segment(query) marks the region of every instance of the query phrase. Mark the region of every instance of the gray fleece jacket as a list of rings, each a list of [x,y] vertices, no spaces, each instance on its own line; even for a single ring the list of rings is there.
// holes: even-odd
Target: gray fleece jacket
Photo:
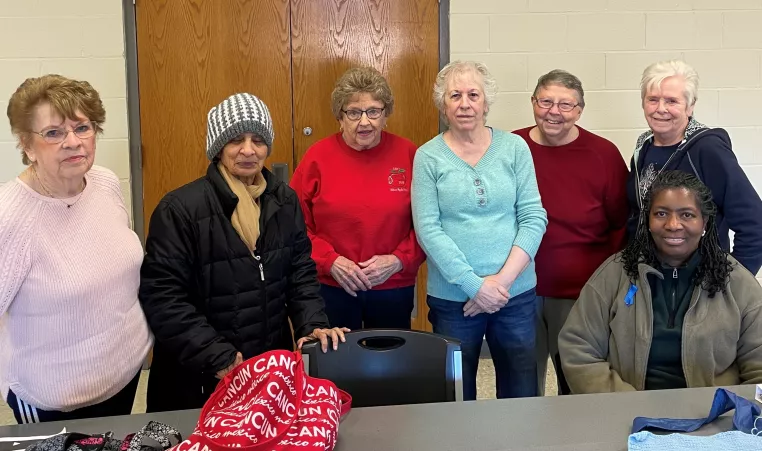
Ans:
[[[593,393],[644,390],[647,364],[651,345],[653,326],[652,294],[647,278],[648,273],[663,278],[659,270],[644,264],[639,265],[639,276],[635,285],[637,289],[629,306],[625,299],[632,286],[617,253],[602,264],[585,285],[559,336],[559,347],[564,374],[573,393]],[[704,387],[734,385],[746,383],[762,383],[762,288],[753,275],[729,255],[733,268],[730,274],[726,293],[718,292],[713,299],[700,286],[694,289],[683,324],[682,347],[682,365],[688,387]]]

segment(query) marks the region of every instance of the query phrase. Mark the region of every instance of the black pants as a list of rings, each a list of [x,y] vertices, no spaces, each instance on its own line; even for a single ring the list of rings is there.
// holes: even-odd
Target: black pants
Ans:
[[[15,418],[18,424],[23,424],[82,419],[132,414],[131,413],[140,376],[140,372],[119,392],[109,399],[98,404],[85,407],[68,412],[54,411],[46,411],[31,405],[20,399],[10,389],[8,394],[7,403],[14,413]]]
[[[381,290],[357,291],[357,297],[352,297],[342,288],[321,284],[321,295],[325,301],[327,314],[331,327],[347,327],[354,331],[365,328],[394,328],[411,329],[411,316],[414,306],[415,286]]]
[[[220,381],[216,378],[214,373],[202,373],[181,365],[177,360],[177,355],[163,346],[161,342],[155,342],[149,379],[147,384],[146,407],[147,413],[202,408],[216,389]],[[293,343],[290,329],[286,321],[281,328],[281,339],[267,347],[252,346],[252,343],[243,344],[239,350],[242,354],[245,361],[269,350],[281,349],[293,351]]]

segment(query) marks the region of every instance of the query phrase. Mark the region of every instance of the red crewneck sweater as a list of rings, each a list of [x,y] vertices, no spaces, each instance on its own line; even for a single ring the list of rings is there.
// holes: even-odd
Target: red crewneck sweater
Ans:
[[[533,156],[537,180],[543,206],[547,211],[548,225],[536,257],[537,295],[560,298],[577,299],[582,287],[605,259],[622,249],[624,242],[624,229],[629,212],[626,191],[628,171],[623,158],[614,144],[604,138],[587,131],[579,126],[579,137],[569,144],[553,147],[538,144],[528,136],[532,127],[513,131],[527,142]]]
[[[401,260],[404,269],[373,289],[389,289],[415,285],[419,265],[425,260],[425,255],[418,244],[413,228],[410,193],[413,160],[416,147],[411,141],[383,131],[381,141],[376,147],[362,151],[354,150],[347,145],[339,133],[320,140],[310,147],[295,171],[290,184],[299,197],[313,248],[312,256],[317,265],[319,282],[329,285],[340,286],[330,274],[331,266],[339,255],[358,263],[377,255],[393,254]]]

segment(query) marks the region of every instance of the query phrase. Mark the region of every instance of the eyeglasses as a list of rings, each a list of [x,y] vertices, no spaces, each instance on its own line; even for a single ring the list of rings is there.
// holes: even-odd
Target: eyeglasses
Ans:
[[[563,112],[568,112],[572,111],[575,107],[579,106],[579,103],[575,104],[568,102],[553,102],[553,100],[544,98],[540,99],[535,98],[534,100],[537,105],[538,106],[543,109],[551,109],[555,105],[557,105],[559,110]]]
[[[345,114],[348,119],[352,121],[356,121],[360,120],[363,114],[366,114],[367,118],[372,120],[379,119],[382,115],[386,107],[382,108],[370,108],[366,110],[359,110],[355,109],[347,110],[340,110]]]
[[[88,139],[95,135],[97,126],[97,123],[93,122],[87,122],[77,125],[72,131],[62,127],[45,129],[40,132],[32,132],[41,136],[46,143],[53,144],[58,144],[63,142],[67,137],[69,133],[74,133],[79,139]]]

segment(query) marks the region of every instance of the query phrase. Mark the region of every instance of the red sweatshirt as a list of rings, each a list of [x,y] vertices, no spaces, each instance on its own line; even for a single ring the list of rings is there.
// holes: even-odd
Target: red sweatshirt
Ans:
[[[579,127],[579,137],[569,144],[555,147],[544,146],[534,142],[528,135],[532,127],[513,131],[527,142],[532,153],[543,207],[547,210],[548,225],[536,257],[537,295],[560,298],[577,299],[581,289],[600,264],[611,255],[621,250],[624,244],[624,229],[629,212],[626,191],[628,172],[626,165],[616,146],[604,138],[587,131]]]
[[[300,199],[309,235],[313,245],[312,256],[317,265],[319,282],[329,285],[340,286],[330,274],[331,265],[341,255],[356,263],[367,260],[374,255],[392,254],[399,258],[404,269],[373,289],[389,289],[415,285],[418,268],[426,257],[417,241],[413,228],[410,193],[413,160],[416,147],[411,141],[383,131],[381,141],[376,147],[361,152],[348,147],[339,133],[316,142],[307,152],[295,171],[291,184]]]

